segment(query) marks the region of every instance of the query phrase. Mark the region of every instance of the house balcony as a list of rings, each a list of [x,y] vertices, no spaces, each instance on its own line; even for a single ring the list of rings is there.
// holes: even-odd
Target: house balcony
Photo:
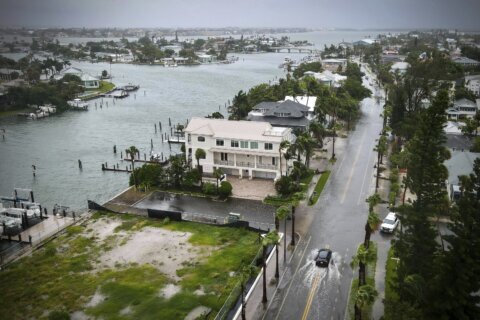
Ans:
[[[227,161],[219,160],[215,159],[214,162],[214,164],[218,165],[227,166],[233,166],[231,167],[235,166],[235,165],[234,161]]]
[[[255,168],[255,163],[249,162],[247,162],[237,161],[236,164],[237,167],[244,167],[251,168]]]
[[[263,164],[257,163],[257,166],[256,167],[260,169],[277,170],[278,168],[278,166],[270,164]]]

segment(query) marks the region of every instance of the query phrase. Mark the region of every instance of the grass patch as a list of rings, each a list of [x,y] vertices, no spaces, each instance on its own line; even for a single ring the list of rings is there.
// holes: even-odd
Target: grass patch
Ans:
[[[19,108],[21,109],[17,109],[0,111],[0,118],[7,117],[15,116],[19,113],[25,113],[33,111],[31,110],[33,109],[23,108]]]
[[[186,263],[176,273],[182,278],[175,284],[180,286],[180,291],[168,300],[159,294],[162,288],[173,281],[149,264],[140,265],[136,263],[119,264],[113,269],[99,269],[94,272],[95,263],[108,245],[109,237],[98,243],[83,235],[91,226],[78,226],[70,227],[65,234],[50,242],[30,256],[26,257],[11,265],[0,273],[0,288],[2,295],[0,302],[0,312],[8,315],[13,319],[41,318],[45,311],[66,314],[81,310],[91,317],[106,319],[182,319],[195,307],[204,306],[211,308],[213,316],[217,313],[238,281],[236,273],[243,263],[250,263],[259,251],[258,235],[245,229],[229,228],[186,222],[165,222],[132,215],[119,215],[107,213],[95,213],[92,222],[103,217],[123,222],[115,231],[121,230],[132,233],[147,227],[160,228],[193,234],[188,241],[191,245],[198,246],[210,253],[206,258],[193,260]],[[85,306],[97,290],[107,298],[97,305],[89,308]],[[201,288],[206,295],[194,295],[194,291]],[[127,315],[119,312],[128,306],[131,311]]]
[[[331,172],[327,170],[328,171],[323,172],[317,183],[315,187],[314,192],[311,197],[309,201],[309,205],[313,205],[317,202],[320,195],[323,190],[325,185],[328,180],[329,176]]]
[[[366,269],[366,283],[372,286],[375,287],[375,274],[377,258],[377,244],[371,241],[370,243],[370,247],[375,253],[374,258],[371,263],[367,264]],[[359,281],[358,276],[352,281],[348,303],[348,313],[350,319],[354,319],[354,298],[358,289],[358,285]],[[362,319],[371,319],[372,307],[374,305],[367,307],[362,310]],[[358,272],[354,272],[354,274],[358,275]]]

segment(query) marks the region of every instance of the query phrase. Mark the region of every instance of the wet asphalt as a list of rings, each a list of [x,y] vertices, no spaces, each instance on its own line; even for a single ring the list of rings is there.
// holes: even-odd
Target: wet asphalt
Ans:
[[[305,224],[299,223],[299,231],[302,238],[273,299],[265,315],[258,317],[265,319],[344,319],[351,281],[355,275],[349,264],[358,245],[363,241],[365,221],[369,210],[365,199],[375,191],[374,166],[377,153],[373,151],[382,127],[381,109],[382,105],[372,98],[366,98],[361,104],[363,115],[347,139],[339,139],[336,144],[338,159],[333,167],[331,176],[315,207],[304,208],[304,212],[299,212],[299,220],[306,219]],[[316,250],[327,246],[334,252],[331,264],[328,269],[317,268],[313,262]],[[390,236],[379,235],[383,253],[389,245]],[[379,217],[383,218],[386,213],[382,212]],[[369,86],[374,93],[373,87]],[[364,79],[364,84],[368,84]]]

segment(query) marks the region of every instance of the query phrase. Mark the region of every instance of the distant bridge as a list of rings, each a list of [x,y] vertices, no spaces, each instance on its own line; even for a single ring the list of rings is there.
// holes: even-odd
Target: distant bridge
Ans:
[[[271,49],[275,51],[277,53],[290,53],[294,52],[303,53],[309,53],[311,54],[316,53],[320,53],[321,51],[317,49],[313,48],[297,47],[271,47]]]

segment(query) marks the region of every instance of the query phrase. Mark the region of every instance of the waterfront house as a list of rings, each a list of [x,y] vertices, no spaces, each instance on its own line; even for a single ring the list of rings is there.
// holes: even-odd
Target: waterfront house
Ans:
[[[100,87],[100,82],[98,78],[92,76],[78,68],[72,67],[68,67],[55,76],[55,79],[59,80],[61,79],[66,75],[72,75],[76,76],[80,78],[84,87],[87,89],[96,89]]]
[[[398,71],[401,75],[405,74],[410,66],[411,65],[407,62],[395,62],[391,67],[390,72],[395,73]]]
[[[464,98],[465,99],[456,100],[453,105],[453,106],[447,109],[447,113],[448,119],[458,120],[459,119],[469,118],[473,118],[478,110],[479,110],[477,105],[478,104],[474,102]]]
[[[283,167],[281,173],[285,174],[286,164],[284,158],[280,161],[280,156],[284,157],[280,151],[280,143],[285,140],[293,142],[294,136],[290,128],[274,127],[267,122],[241,121],[233,121],[222,119],[192,118],[185,129],[186,141],[186,153],[187,161],[191,161],[192,168],[196,166],[195,152],[199,147],[207,153],[205,159],[200,159],[200,164],[204,173],[211,174],[215,168],[221,168],[224,173],[240,177],[275,179],[280,178],[280,162]]]
[[[290,100],[275,102],[262,102],[256,105],[248,115],[246,119],[252,121],[267,122],[276,127],[286,127],[294,129],[307,130],[310,121],[309,116],[309,109],[306,105]]]
[[[209,63],[216,62],[217,57],[213,55],[205,54],[199,54],[198,57],[199,62],[202,63]]]
[[[307,116],[311,121],[313,119],[315,106],[316,105],[317,97],[315,96],[286,96],[284,100],[285,101],[289,100],[292,101],[299,103],[308,107],[308,111]]]

